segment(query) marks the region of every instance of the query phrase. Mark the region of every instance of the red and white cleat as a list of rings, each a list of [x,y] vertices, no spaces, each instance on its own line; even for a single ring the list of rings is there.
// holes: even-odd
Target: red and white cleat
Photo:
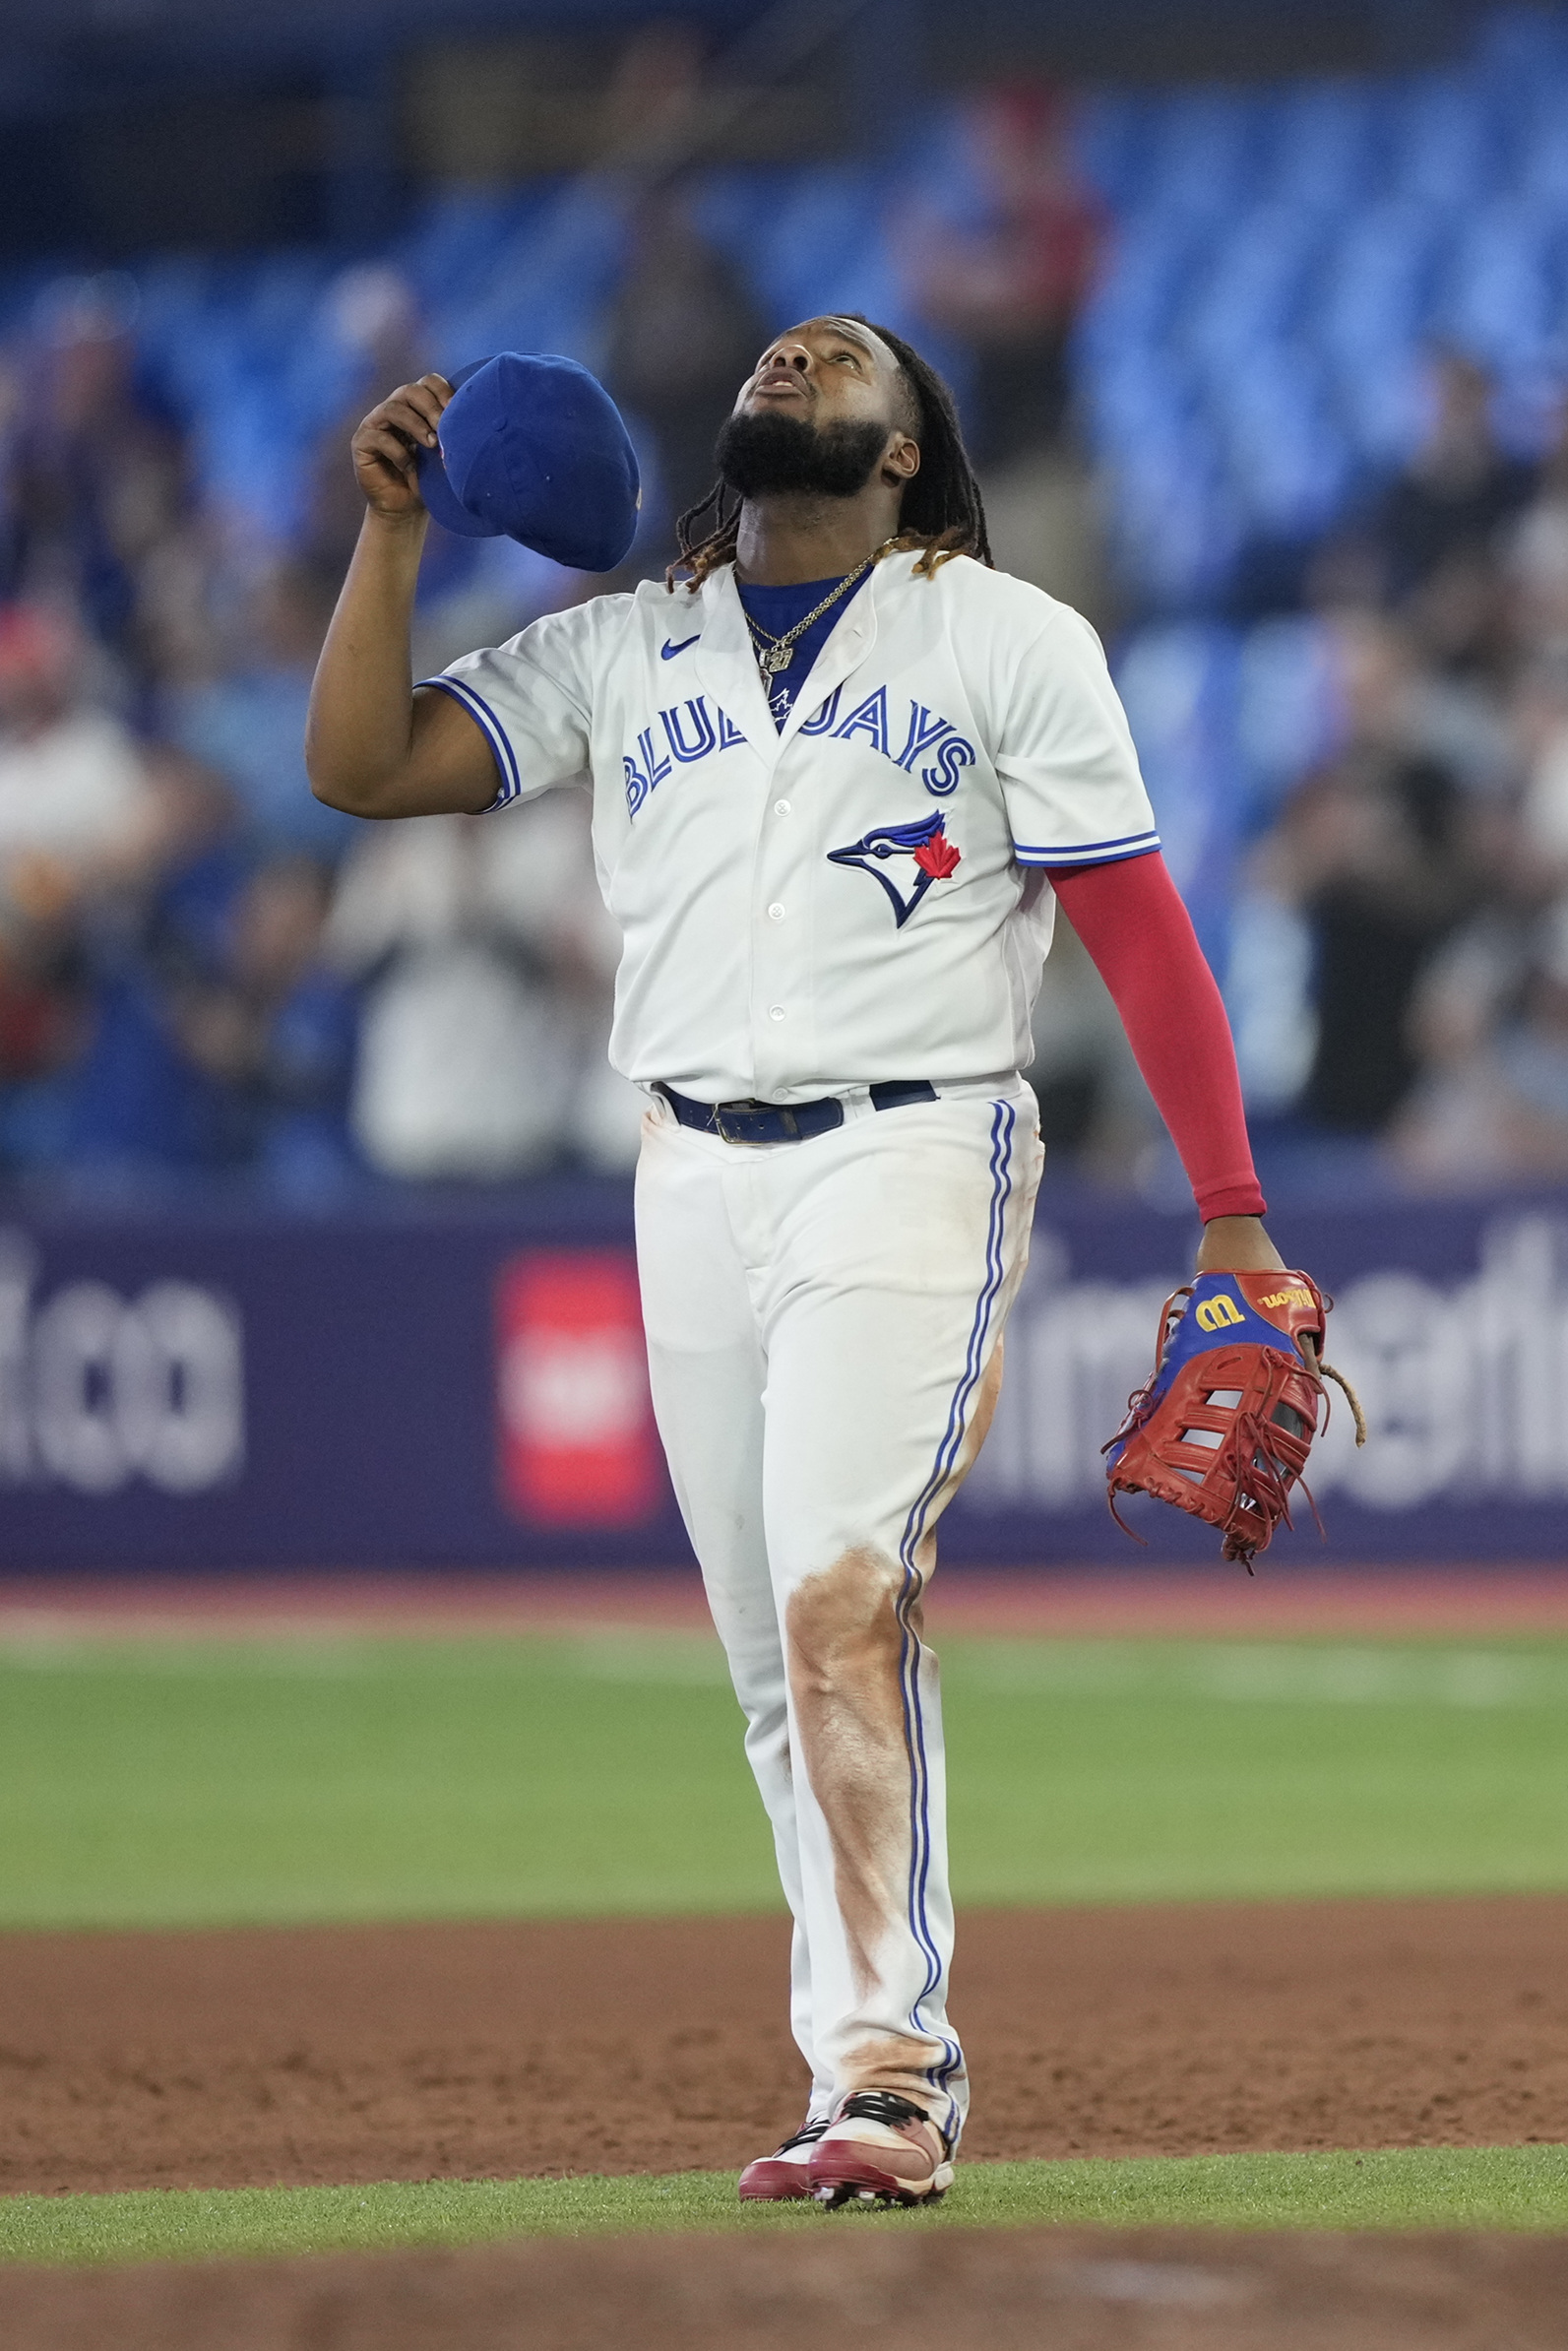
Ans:
[[[851,2093],[817,2142],[808,2159],[809,2192],[830,2209],[852,2202],[911,2205],[940,2199],[952,2183],[954,2171],[947,2142],[919,2106],[899,2094],[885,2091]]]
[[[742,2200],[810,2200],[815,2193],[809,2178],[809,2163],[812,2152],[828,2127],[826,2119],[807,2123],[800,2131],[784,2141],[773,2155],[755,2160],[742,2170],[737,2192]]]

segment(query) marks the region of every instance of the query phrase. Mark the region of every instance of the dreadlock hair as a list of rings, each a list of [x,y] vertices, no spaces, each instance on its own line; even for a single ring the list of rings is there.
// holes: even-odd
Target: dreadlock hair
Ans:
[[[903,338],[855,313],[841,313],[876,334],[898,360],[909,409],[909,427],[921,452],[921,466],[904,489],[899,533],[877,555],[922,548],[915,574],[929,577],[953,555],[968,554],[989,567],[993,562],[980,488],[964,443],[953,393],[938,373]],[[666,568],[666,585],[672,592],[683,570],[693,588],[736,555],[741,501],[721,478],[708,493],[676,520],[678,557]],[[698,536],[704,521],[711,523],[705,535]]]

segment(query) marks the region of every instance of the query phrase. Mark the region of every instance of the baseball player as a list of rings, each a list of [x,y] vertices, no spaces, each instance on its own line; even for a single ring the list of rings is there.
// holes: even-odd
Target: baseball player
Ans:
[[[451,388],[437,375],[401,388],[368,415],[352,443],[368,512],[315,683],[307,757],[318,796],[368,818],[489,809],[569,782],[592,783],[597,873],[624,934],[610,1058],[649,1094],[637,1186],[638,1246],[654,1408],[730,1669],[792,1919],[791,2023],[811,2075],[804,2127],[741,2175],[743,2197],[920,2202],[946,2190],[969,2100],[964,2054],[946,2007],[952,1943],[938,1672],[920,1619],[941,1516],[981,1444],[1001,1381],[1003,1325],[1024,1270],[1042,1154],[1030,1088],[1031,1013],[1059,897],[1110,985],[1207,1220],[1199,1268],[1273,1269],[1223,1006],[1165,868],[1132,742],[1096,635],[1072,609],[991,568],[982,507],[947,390],[907,343],[857,317],[819,317],[769,344],[720,438],[716,491],[680,522],[680,558],[665,579],[568,608],[414,686],[408,638],[424,524],[416,459],[434,448]]]

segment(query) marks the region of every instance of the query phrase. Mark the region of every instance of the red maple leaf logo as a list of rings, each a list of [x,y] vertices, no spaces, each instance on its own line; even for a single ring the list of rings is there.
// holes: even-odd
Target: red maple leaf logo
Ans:
[[[914,861],[925,872],[937,879],[949,878],[961,861],[961,853],[957,847],[948,841],[943,833],[937,832],[914,852]]]

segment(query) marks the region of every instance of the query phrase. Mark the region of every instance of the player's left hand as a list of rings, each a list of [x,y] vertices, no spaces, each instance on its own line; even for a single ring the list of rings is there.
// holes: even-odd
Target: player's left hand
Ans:
[[[1285,1263],[1259,1218],[1252,1215],[1215,1218],[1205,1226],[1196,1263],[1197,1273],[1233,1272],[1271,1272],[1285,1269]]]
[[[1118,1492],[1149,1493],[1216,1526],[1223,1534],[1223,1557],[1250,1565],[1281,1524],[1290,1525],[1289,1503],[1326,1412],[1326,1379],[1342,1387],[1354,1419],[1358,1446],[1366,1440],[1365,1419],[1349,1382],[1323,1359],[1323,1339],[1330,1301],[1304,1271],[1281,1268],[1277,1261],[1254,1268],[1216,1267],[1175,1293],[1161,1310],[1155,1370],[1147,1385],[1130,1399],[1127,1419],[1105,1448],[1112,1514]],[[1258,1240],[1273,1253],[1255,1218],[1224,1220],[1255,1228]]]

